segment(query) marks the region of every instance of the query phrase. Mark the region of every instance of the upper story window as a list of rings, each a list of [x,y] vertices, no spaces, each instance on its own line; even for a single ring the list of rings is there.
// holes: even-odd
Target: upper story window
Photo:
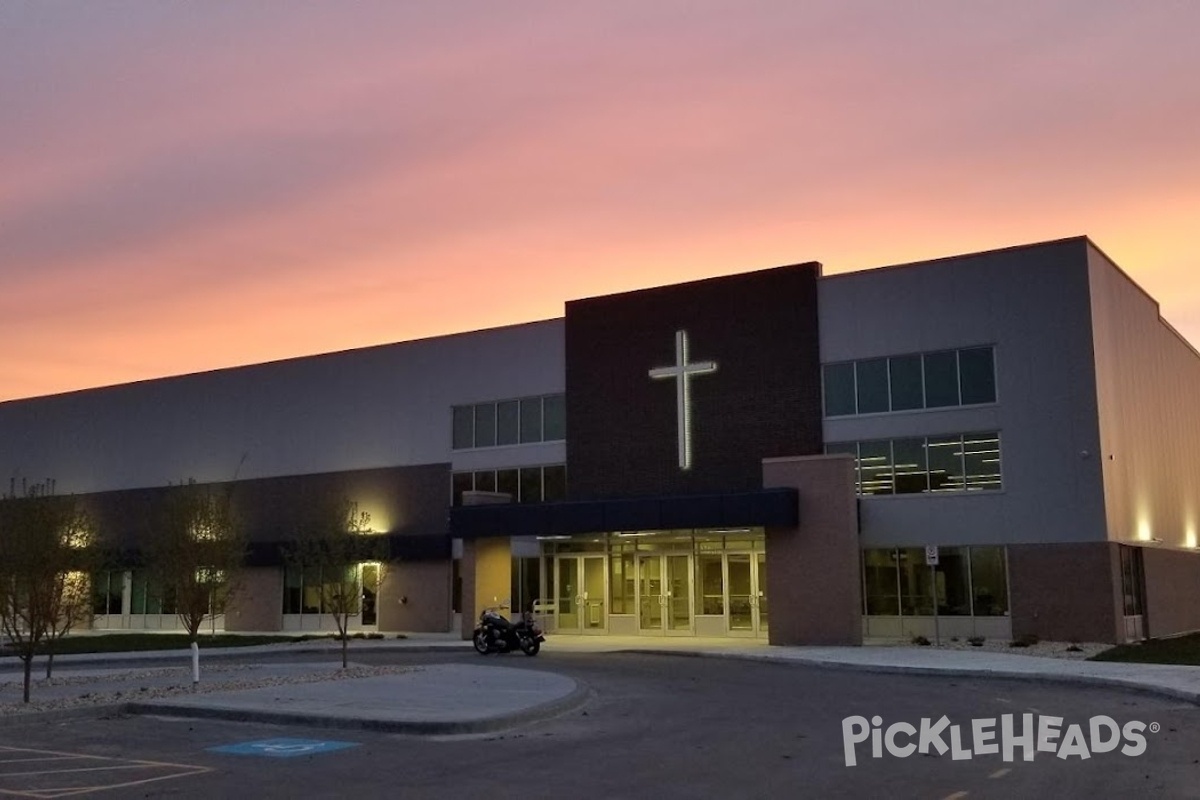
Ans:
[[[825,416],[831,417],[984,404],[996,402],[996,382],[993,346],[981,347],[853,361],[824,365]]]
[[[452,448],[457,450],[565,440],[565,394],[555,394],[453,407]]]
[[[996,432],[973,433],[851,442],[829,443],[825,446],[826,453],[846,453],[855,458],[857,488],[860,495],[882,495],[953,492],[997,491],[1002,489],[1001,453],[1000,434]]]

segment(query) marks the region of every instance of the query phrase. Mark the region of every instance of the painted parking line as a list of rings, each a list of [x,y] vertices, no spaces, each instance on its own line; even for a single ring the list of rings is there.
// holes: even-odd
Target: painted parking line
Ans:
[[[290,738],[277,738],[265,740],[239,743],[209,748],[209,752],[228,754],[278,758],[289,758],[335,751],[358,746],[357,742],[351,742],[328,740],[314,740]]]
[[[194,776],[213,771],[208,767],[135,759],[124,759],[87,754],[0,746],[0,796],[51,799],[121,788],[135,787],[151,783]]]

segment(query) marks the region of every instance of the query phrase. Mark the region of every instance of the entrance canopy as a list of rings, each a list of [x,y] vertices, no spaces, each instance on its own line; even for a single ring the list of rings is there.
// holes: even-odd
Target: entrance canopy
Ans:
[[[570,501],[534,504],[495,504],[453,507],[450,516],[450,535],[455,538],[470,539],[503,536],[538,536],[567,535],[607,531],[623,531],[760,526],[779,526],[794,527],[798,525],[798,491],[793,488],[772,488],[754,491],[723,494],[683,495],[587,501]]]

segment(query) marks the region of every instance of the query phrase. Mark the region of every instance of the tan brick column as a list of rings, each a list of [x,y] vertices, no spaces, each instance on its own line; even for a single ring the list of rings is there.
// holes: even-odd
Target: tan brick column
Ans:
[[[799,525],[794,528],[768,527],[766,532],[767,572],[767,596],[769,604],[769,642],[774,645],[862,645],[860,553],[857,506],[853,459],[846,454],[766,459],[763,463],[764,488],[795,487],[799,494]]]

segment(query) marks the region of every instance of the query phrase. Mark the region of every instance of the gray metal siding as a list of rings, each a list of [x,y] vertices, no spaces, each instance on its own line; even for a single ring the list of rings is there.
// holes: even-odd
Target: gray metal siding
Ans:
[[[824,278],[820,284],[822,363],[994,344],[998,401],[995,405],[825,419],[825,441],[834,442],[996,430],[1001,431],[1004,491],[961,495],[906,495],[864,498],[861,504],[863,546],[1090,541],[1105,538],[1085,239],[1064,241]]]
[[[560,319],[502,328],[5,403],[0,404],[0,479],[23,478],[33,481],[54,478],[59,492],[81,493],[161,485],[191,478],[203,482],[250,478],[458,461],[451,449],[451,411],[452,405],[564,391],[563,323]],[[471,459],[506,466],[564,461],[563,443],[492,449]]]

